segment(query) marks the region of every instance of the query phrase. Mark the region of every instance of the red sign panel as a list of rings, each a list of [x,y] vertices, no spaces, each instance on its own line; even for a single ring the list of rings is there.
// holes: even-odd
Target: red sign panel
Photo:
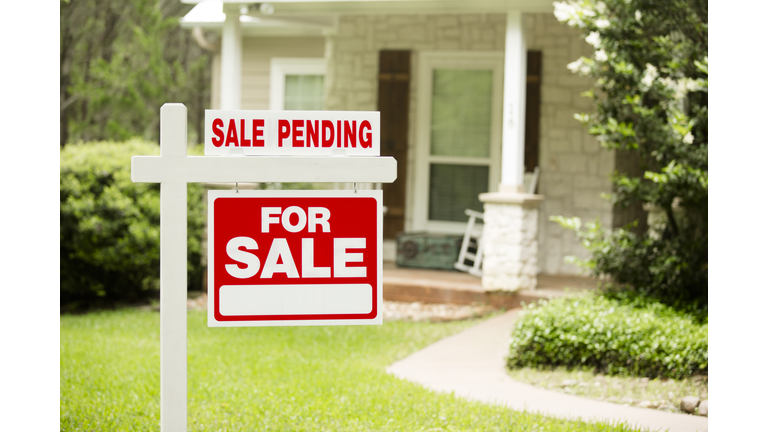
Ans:
[[[209,326],[339,325],[360,324],[381,324],[382,223],[381,191],[210,191],[209,195],[208,256]]]

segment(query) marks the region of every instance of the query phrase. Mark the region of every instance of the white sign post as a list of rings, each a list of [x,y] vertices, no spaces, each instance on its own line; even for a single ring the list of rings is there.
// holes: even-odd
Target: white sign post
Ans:
[[[339,152],[332,152],[333,156],[302,156],[298,153],[294,156],[254,156],[238,157],[216,156],[188,156],[186,150],[187,135],[186,108],[183,104],[166,104],[161,108],[160,135],[161,156],[136,156],[132,157],[131,176],[133,182],[156,183],[161,184],[160,261],[161,366],[161,431],[187,431],[187,361],[186,328],[187,189],[186,184],[192,182],[353,182],[392,183],[396,178],[396,161],[391,157],[379,157],[377,145],[376,156],[339,156]],[[368,131],[357,122],[355,132],[357,139],[368,140]],[[307,130],[290,125],[293,137],[300,131],[305,135]],[[323,111],[304,115],[307,120],[314,114],[322,122]],[[336,112],[332,115],[341,118],[344,114]],[[378,127],[374,133],[378,144]],[[229,111],[230,117],[238,112]]]

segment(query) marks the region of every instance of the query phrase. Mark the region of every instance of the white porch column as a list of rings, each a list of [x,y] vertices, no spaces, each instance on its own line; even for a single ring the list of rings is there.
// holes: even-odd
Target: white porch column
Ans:
[[[537,258],[538,252],[538,205],[544,197],[525,193],[523,185],[525,134],[525,120],[527,51],[523,25],[523,14],[519,11],[508,11],[507,16],[503,104],[501,182],[497,192],[480,194],[479,198],[484,204],[483,259],[483,269],[482,286],[487,291],[514,291],[536,288],[538,268]]]
[[[242,39],[240,19],[240,4],[228,4],[224,3],[224,11],[226,16],[222,31],[221,70],[221,104],[220,109],[227,110],[239,110],[241,107],[241,87],[242,65]]]
[[[503,106],[502,151],[501,181],[499,192],[523,192],[524,151],[525,131],[526,76],[527,60],[527,51],[523,25],[523,14],[519,11],[508,11],[507,16],[507,22],[505,44],[505,54]]]

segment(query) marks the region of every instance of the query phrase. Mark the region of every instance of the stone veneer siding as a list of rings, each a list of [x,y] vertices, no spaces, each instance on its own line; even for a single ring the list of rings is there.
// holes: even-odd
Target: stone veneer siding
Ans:
[[[614,155],[602,149],[572,116],[577,112],[592,112],[591,101],[578,95],[589,88],[589,81],[569,72],[565,65],[583,55],[590,55],[590,48],[575,31],[557,22],[552,14],[526,14],[524,19],[528,49],[543,51],[540,147],[540,173],[538,190],[545,198],[538,211],[538,263],[540,272],[552,274],[575,274],[579,269],[563,261],[566,255],[587,256],[574,235],[548,220],[550,215],[578,216],[585,220],[599,219],[607,226],[611,226],[612,212],[610,204],[600,198],[600,193],[611,191],[611,184],[608,177],[614,166]],[[326,46],[327,70],[325,81],[326,110],[377,110],[378,54],[381,49],[405,49],[414,51],[411,67],[409,121],[409,148],[407,176],[408,208],[413,208],[413,188],[416,133],[417,51],[503,51],[506,31],[506,14],[463,14],[459,15],[376,15],[340,16],[336,33],[328,35]],[[412,225],[409,210],[406,214],[406,230]]]
[[[524,17],[528,50],[542,50],[542,61],[540,143],[539,159],[541,172],[537,191],[545,197],[539,208],[539,271],[548,274],[576,274],[579,269],[575,265],[564,262],[564,257],[571,254],[584,259],[589,255],[571,231],[564,230],[557,223],[549,221],[550,215],[577,216],[585,222],[599,218],[604,226],[611,227],[613,215],[611,204],[600,197],[601,193],[611,192],[612,184],[609,177],[614,168],[615,158],[614,153],[601,148],[596,139],[573,117],[574,113],[595,111],[593,101],[579,95],[590,88],[590,80],[570,72],[566,65],[582,56],[591,56],[592,48],[580,37],[578,32],[557,21],[552,14],[529,14]]]

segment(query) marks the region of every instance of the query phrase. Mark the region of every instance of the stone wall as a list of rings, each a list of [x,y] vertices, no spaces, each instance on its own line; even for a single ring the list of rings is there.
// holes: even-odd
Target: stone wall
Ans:
[[[612,225],[612,206],[599,195],[610,192],[612,187],[609,177],[614,168],[614,154],[600,147],[596,139],[573,117],[574,113],[595,111],[593,101],[579,95],[590,88],[590,80],[570,72],[566,66],[581,56],[591,56],[591,48],[579,35],[577,31],[558,22],[552,14],[526,14],[525,19],[526,37],[528,49],[542,51],[542,61],[540,143],[540,174],[538,192],[545,197],[539,209],[539,272],[550,274],[575,274],[580,270],[575,265],[564,262],[564,257],[570,255],[587,258],[586,251],[576,239],[572,232],[562,229],[557,223],[549,221],[551,215],[578,216],[585,222],[598,218],[609,229]]]
[[[327,65],[326,74],[326,110],[376,110],[378,89],[378,62],[379,50],[412,50],[410,86],[408,148],[408,162],[406,180],[407,197],[405,219],[405,229],[410,230],[413,224],[414,192],[416,140],[417,85],[418,51],[494,51],[503,52],[506,28],[506,16],[502,14],[476,14],[472,15],[369,15],[340,17],[336,33],[328,36],[326,48]]]
[[[580,56],[590,54],[590,48],[575,31],[557,22],[552,14],[525,14],[526,37],[529,49],[543,51],[539,192],[546,198],[539,208],[538,256],[539,272],[573,274],[579,269],[563,261],[566,255],[585,256],[585,252],[573,235],[548,220],[550,215],[578,216],[585,220],[599,219],[609,227],[612,219],[611,207],[599,194],[610,191],[611,185],[608,176],[614,165],[613,154],[603,150],[572,116],[577,112],[592,112],[591,101],[578,95],[590,87],[589,81],[568,72],[566,65]],[[408,198],[407,207],[413,209],[413,188],[416,133],[416,75],[419,51],[503,51],[506,31],[506,14],[466,15],[373,15],[340,17],[336,32],[328,36],[325,51],[327,62],[325,100],[327,110],[376,110],[378,85],[378,52],[383,49],[405,49],[413,51],[411,67],[409,121],[409,147],[407,181]],[[411,225],[410,212],[406,212],[406,231]]]
[[[506,27],[506,16],[502,14],[475,14],[471,15],[378,15],[340,16],[337,31],[328,37],[326,48],[327,65],[326,80],[326,108],[330,110],[375,110],[378,85],[378,52],[383,49],[425,51],[503,51]],[[415,77],[411,75],[411,125],[415,124]],[[411,72],[417,71],[417,56],[412,56]]]

